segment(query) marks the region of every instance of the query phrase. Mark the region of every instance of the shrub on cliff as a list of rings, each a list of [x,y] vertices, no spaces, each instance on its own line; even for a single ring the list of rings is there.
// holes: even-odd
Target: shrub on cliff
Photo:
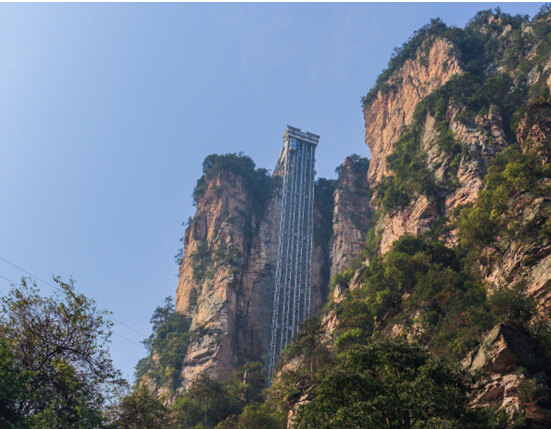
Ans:
[[[237,426],[233,426],[233,428],[240,429],[249,429],[253,428],[260,429],[283,429],[287,427],[287,416],[283,413],[273,408],[268,402],[263,404],[252,404],[247,406],[237,420]]]
[[[437,428],[505,428],[505,418],[491,413],[469,408],[469,395],[474,387],[475,379],[459,368],[452,366],[428,353],[420,346],[398,341],[382,341],[364,346],[357,346],[347,351],[336,365],[313,392],[314,398],[310,403],[299,407],[295,423],[297,429],[347,429],[360,428],[364,429],[397,428],[403,429],[432,427]]]
[[[180,380],[180,372],[187,349],[193,337],[196,333],[190,330],[191,321],[189,317],[174,311],[174,305],[171,297],[165,298],[165,304],[156,308],[151,319],[153,333],[143,341],[150,355],[140,360],[136,367],[135,376],[138,381],[145,376],[152,378],[155,382],[174,388],[178,387]]]
[[[207,156],[203,162],[203,174],[197,182],[193,195],[194,204],[197,204],[199,198],[203,195],[206,190],[208,180],[213,178],[222,171],[227,171],[234,175],[244,177],[246,185],[252,193],[259,206],[263,206],[270,194],[269,190],[271,187],[270,177],[267,170],[262,168],[257,169],[253,160],[249,157],[242,154],[229,153],[224,155],[212,154]]]
[[[482,285],[474,275],[466,269],[461,258],[454,249],[449,249],[441,243],[420,237],[403,236],[393,244],[392,249],[385,255],[372,258],[370,266],[364,269],[361,279],[362,285],[351,293],[350,299],[359,300],[376,321],[378,333],[384,326],[398,325],[406,332],[417,331],[418,338],[438,348],[440,352],[460,357],[473,343],[485,326],[473,325],[463,318],[485,302],[485,293]],[[355,312],[343,312],[343,326],[347,326]],[[349,305],[346,301],[336,306],[337,308]]]
[[[249,404],[257,404],[263,400],[261,393],[264,382],[264,369],[259,363],[249,363],[237,370],[232,376],[223,382],[212,380],[203,372],[193,383],[190,389],[176,396],[171,408],[172,426],[182,429],[199,427],[236,428],[237,416],[241,414],[245,406]],[[247,413],[248,418],[253,419],[253,415],[259,418],[260,410],[253,407]]]
[[[551,170],[547,164],[542,164],[537,155],[530,153],[523,153],[518,145],[512,145],[495,158],[485,178],[485,186],[474,205],[463,209],[460,214],[458,220],[460,235],[460,243],[463,247],[479,252],[486,247],[491,247],[500,254],[506,251],[513,240],[523,241],[532,236],[545,238],[547,225],[534,225],[524,219],[522,209],[530,204],[535,198],[549,195],[550,187],[544,180],[551,178]],[[524,193],[526,197],[513,204],[513,199]]]
[[[157,398],[150,393],[145,386],[141,386],[122,398],[119,403],[111,408],[109,415],[111,421],[106,427],[116,429],[131,429],[168,428],[170,421],[169,409]]]

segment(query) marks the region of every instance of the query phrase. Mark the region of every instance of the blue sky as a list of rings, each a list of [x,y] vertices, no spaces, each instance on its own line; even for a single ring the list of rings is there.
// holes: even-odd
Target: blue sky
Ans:
[[[359,98],[370,89],[394,50],[431,18],[440,17],[448,24],[463,26],[476,12],[499,4],[405,4],[0,4],[0,180],[0,256],[47,280],[54,274],[75,278],[78,289],[112,312],[115,317],[141,332],[149,333],[149,320],[154,308],[175,292],[177,267],[173,261],[183,230],[181,223],[194,213],[191,196],[204,157],[210,153],[245,152],[261,167],[274,168],[286,123],[321,135],[317,153],[317,176],[334,177],[334,169],[349,153],[368,155]],[[116,364],[129,377],[137,360],[145,355],[139,334],[116,322],[115,331],[133,342],[114,335],[111,351]],[[502,3],[502,11],[535,15],[542,3]],[[16,281],[23,273],[0,260],[0,275]],[[0,294],[7,293],[10,283],[0,278]]]

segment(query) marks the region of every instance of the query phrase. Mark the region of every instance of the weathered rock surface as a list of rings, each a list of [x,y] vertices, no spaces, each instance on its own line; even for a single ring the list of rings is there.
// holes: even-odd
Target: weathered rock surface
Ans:
[[[185,252],[180,268],[176,300],[176,310],[190,316],[192,320],[191,329],[202,329],[202,334],[188,346],[181,374],[184,390],[200,374],[204,372],[214,379],[224,380],[238,367],[248,361],[265,361],[269,345],[273,291],[275,281],[281,196],[280,179],[273,177],[273,190],[266,207],[259,211],[253,194],[249,191],[243,178],[228,171],[222,171],[218,176],[208,181],[204,194],[198,199],[196,213],[185,232],[184,243]],[[332,205],[332,188],[325,189],[316,185],[314,211],[314,225],[312,271],[312,313],[317,315],[327,298],[329,281]]]
[[[486,115],[480,115],[468,126],[454,119],[460,111],[450,106],[448,113],[451,129],[457,142],[466,149],[461,157],[455,171],[450,165],[452,157],[441,150],[436,143],[438,136],[435,119],[428,114],[425,123],[421,143],[421,149],[426,155],[426,166],[433,172],[437,185],[448,190],[437,198],[430,199],[424,195],[414,196],[407,207],[386,213],[380,219],[376,227],[381,236],[380,251],[386,253],[396,239],[405,234],[419,235],[429,231],[435,220],[443,216],[447,216],[457,207],[476,201],[483,184],[483,180],[490,162],[495,156],[506,148],[508,144],[503,127],[501,116],[495,107],[490,109]],[[450,239],[452,245],[456,233],[452,230]],[[450,176],[456,185],[449,187]]]
[[[431,45],[427,54],[419,50],[415,59],[407,60],[404,65],[389,77],[388,83],[397,89],[378,93],[376,98],[364,108],[365,130],[365,140],[371,151],[371,158],[369,172],[369,180],[372,185],[379,183],[383,178],[391,173],[386,164],[386,158],[392,152],[394,144],[402,134],[405,128],[412,123],[414,111],[417,103],[433,91],[443,85],[453,76],[462,72],[461,63],[454,45],[449,40],[438,38]]]
[[[545,191],[535,196],[532,189],[527,189],[515,196],[510,202],[508,216],[512,222],[518,223],[524,232],[521,237],[507,241],[502,239],[503,254],[499,256],[499,263],[489,265],[484,273],[488,281],[495,286],[504,286],[522,281],[527,284],[527,293],[535,298],[544,310],[551,308],[551,233],[551,182],[547,179],[542,179],[536,185]],[[545,103],[528,106],[517,127],[517,139],[524,153],[532,155],[544,165],[551,159],[551,106]]]
[[[521,145],[524,152],[533,152],[537,154],[543,164],[550,162],[551,158],[551,105],[547,103],[536,103],[529,105],[526,112],[519,121],[517,128],[517,138]],[[549,77],[551,83],[551,73]]]
[[[483,371],[490,380],[473,400],[473,405],[480,406],[489,406],[506,409],[511,413],[517,411],[523,411],[528,422],[539,424],[549,424],[551,420],[551,412],[539,406],[526,398],[530,396],[529,389],[548,388],[548,380],[545,373],[546,365],[538,354],[538,346],[524,330],[513,324],[505,323],[496,326],[484,337],[480,345],[470,353],[462,364],[471,371]]]
[[[338,170],[339,176],[334,194],[334,205],[332,225],[331,257],[331,278],[337,272],[349,265],[352,259],[360,253],[364,246],[366,233],[371,225],[371,218],[373,211],[370,201],[369,183],[367,179],[368,163],[361,159],[348,156]]]
[[[378,185],[384,177],[392,174],[387,165],[387,158],[393,151],[393,146],[413,120],[413,115],[416,105],[432,92],[441,87],[454,76],[462,72],[461,63],[458,51],[450,41],[440,38],[424,43],[431,43],[427,53],[425,48],[419,49],[415,59],[408,60],[390,76],[388,82],[393,88],[384,92],[379,92],[376,98],[364,108],[365,138],[372,155],[368,176],[372,186]],[[407,234],[419,235],[427,231],[435,220],[459,205],[474,201],[481,187],[488,160],[506,146],[505,134],[500,116],[496,109],[491,110],[486,117],[478,118],[474,127],[468,127],[455,119],[459,109],[450,107],[447,115],[451,124],[451,128],[460,144],[469,148],[469,155],[464,155],[460,160],[456,175],[458,185],[454,191],[442,196],[443,201],[433,201],[422,195],[413,198],[409,206],[403,209],[387,213],[378,221],[377,229],[381,235],[380,251],[384,253],[389,250],[393,242],[402,235]],[[426,165],[434,174],[436,181],[441,184],[446,181],[450,168],[450,156],[443,153],[436,144],[438,133],[435,119],[429,115],[424,126],[421,149],[426,155]]]
[[[252,218],[254,203],[243,178],[228,171],[222,171],[212,180],[208,181],[204,194],[197,202],[197,212],[186,231],[184,239],[185,254],[180,268],[178,286],[176,294],[176,311],[182,312],[192,318],[191,329],[203,328],[207,332],[190,344],[184,362],[181,374],[185,387],[202,372],[206,372],[212,378],[223,379],[232,373],[234,363],[242,358],[239,348],[234,340],[241,335],[238,317],[240,306],[244,300],[242,288],[243,278],[250,258],[251,238],[251,231],[256,220]],[[256,267],[258,276],[269,276],[270,266]]]
[[[378,223],[377,228],[381,235],[380,250],[383,254],[391,249],[393,242],[401,236],[406,234],[415,235],[419,235],[429,230],[433,222],[439,217],[439,213],[434,203],[430,201],[426,196],[422,196],[413,201],[406,209],[384,214]]]

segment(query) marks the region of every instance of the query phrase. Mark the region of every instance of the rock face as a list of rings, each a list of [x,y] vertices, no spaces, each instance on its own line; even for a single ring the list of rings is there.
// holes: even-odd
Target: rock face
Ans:
[[[316,183],[315,196],[312,276],[312,314],[319,313],[328,296],[330,279],[336,273],[349,267],[362,250],[367,231],[373,227],[379,240],[379,252],[386,253],[394,241],[404,234],[419,235],[429,232],[437,223],[451,217],[456,209],[476,202],[485,185],[485,177],[494,158],[512,144],[519,143],[524,153],[535,153],[544,165],[551,161],[551,105],[541,102],[529,105],[513,126],[513,113],[517,107],[484,99],[476,108],[448,97],[437,109],[428,110],[420,120],[413,115],[417,106],[467,69],[458,45],[444,37],[430,34],[418,47],[412,56],[388,75],[385,86],[364,105],[365,139],[372,156],[368,166],[366,161],[351,155],[339,168],[338,181],[321,179]],[[181,374],[184,390],[202,371],[218,381],[225,378],[246,361],[265,361],[269,341],[281,198],[279,177],[272,177],[270,194],[259,203],[259,197],[246,176],[226,168],[204,182],[204,191],[197,199],[197,210],[185,233],[185,254],[180,268],[175,309],[191,317],[193,329],[201,332],[188,347]],[[527,190],[514,196],[510,203],[512,220],[529,222],[537,233],[521,242],[513,240],[499,256],[498,263],[484,268],[482,273],[490,289],[525,281],[529,292],[544,309],[551,306],[551,233],[551,200],[551,195],[535,197]],[[520,327],[501,323],[491,331],[464,363],[471,370],[481,369],[490,374],[492,382],[474,401],[479,405],[493,405],[518,410],[523,402],[519,399],[527,384],[548,384],[537,363],[538,347]],[[393,174],[386,161],[401,147],[397,143],[412,124],[419,128],[415,150],[422,155],[422,166],[431,174],[436,192],[415,191],[408,195],[409,203],[384,211],[379,205],[378,186]],[[330,299],[337,303],[347,299],[348,292],[360,287],[368,263],[366,259],[351,277],[346,286],[337,284]],[[551,60],[543,67],[535,67],[528,74],[527,86],[543,82],[551,86]],[[338,325],[338,313],[334,308],[322,318],[329,336]],[[497,62],[486,64],[481,79],[498,74],[505,66]],[[453,150],[445,150],[441,143],[443,122],[453,141]],[[499,22],[491,14],[479,32],[488,35]],[[457,233],[452,228],[442,240],[451,246],[457,245]],[[504,40],[517,30],[510,27],[497,31],[496,40]],[[541,411],[524,409],[535,423],[543,420]],[[309,391],[296,400],[306,403],[312,398]],[[396,324],[387,335],[398,335],[401,328]],[[520,366],[528,369],[523,375],[517,371]]]
[[[443,38],[425,41],[425,45],[419,49],[414,58],[407,61],[390,75],[387,82],[391,89],[379,91],[375,99],[364,107],[365,131],[365,140],[372,154],[368,176],[372,187],[376,187],[386,177],[394,173],[387,166],[387,158],[394,152],[394,145],[403,134],[406,128],[412,124],[414,111],[418,103],[431,93],[441,87],[454,76],[462,72],[459,54],[452,42]],[[429,200],[423,196],[412,200],[409,206],[401,210],[384,214],[378,223],[377,229],[381,236],[380,250],[384,253],[388,251],[395,240],[405,234],[417,235],[427,231],[435,220],[442,214],[440,204]],[[435,119],[429,116],[426,122],[422,140],[422,148],[427,154],[427,163],[435,172],[435,176],[443,175],[449,162],[438,150],[435,143],[438,134],[435,128]],[[461,190],[457,192],[458,196],[449,198],[451,206],[473,197],[470,192],[467,198],[459,196],[465,193],[464,189],[479,191],[481,183],[481,170],[467,160],[462,160],[459,170]],[[472,144],[472,138],[467,130],[464,130],[465,144]]]
[[[551,184],[548,179],[544,178],[534,185],[549,191],[534,196],[533,189],[528,189],[516,195],[510,202],[508,215],[511,221],[523,226],[525,233],[519,238],[503,244],[505,250],[500,257],[500,263],[491,265],[484,272],[487,280],[495,286],[503,286],[522,281],[527,284],[527,291],[545,309],[551,308],[551,235],[549,234],[551,223]],[[544,103],[529,104],[524,114],[519,121],[517,128],[517,139],[523,152],[536,158],[543,165],[548,164],[551,157],[551,105]]]
[[[180,267],[175,309],[193,318],[191,329],[204,329],[205,333],[191,343],[186,354],[181,374],[185,387],[202,371],[214,378],[221,379],[227,377],[239,362],[247,358],[251,360],[261,360],[264,352],[259,338],[263,338],[269,326],[262,319],[270,317],[263,313],[269,308],[271,280],[274,270],[273,261],[277,246],[274,242],[273,230],[278,221],[276,207],[280,198],[276,187],[261,220],[255,218],[254,197],[246,185],[244,178],[224,169],[212,179],[207,181],[204,193],[197,201],[197,212],[186,231],[184,239],[185,254]],[[250,331],[256,325],[256,333]],[[256,227],[259,231],[253,236]]]
[[[393,150],[393,146],[402,134],[405,128],[412,123],[414,110],[419,101],[435,90],[443,85],[453,76],[462,72],[461,63],[454,45],[448,40],[439,38],[431,42],[427,55],[421,48],[417,53],[416,58],[407,60],[404,65],[389,77],[388,84],[397,89],[378,93],[375,99],[364,108],[365,130],[365,140],[371,151],[371,158],[369,172],[369,180],[372,185],[379,183],[383,178],[391,173],[386,164],[386,159]]]
[[[188,347],[181,374],[184,390],[202,371],[217,380],[225,379],[238,367],[248,361],[265,361],[269,344],[271,314],[277,254],[281,189],[281,177],[272,177],[270,194],[259,208],[258,196],[252,190],[247,178],[230,170],[223,169],[205,181],[203,193],[197,198],[195,215],[187,227],[184,238],[184,256],[181,263],[176,298],[176,311],[184,313],[192,318],[191,330],[201,330],[201,334]],[[367,180],[367,159],[355,156],[346,159],[339,171],[339,181],[319,179],[315,187],[312,271],[312,314],[318,314],[327,300],[331,274],[349,263],[361,250],[372,210],[369,201],[369,186]]]
[[[424,164],[434,177],[434,182],[437,192],[430,197],[423,193],[411,194],[407,206],[381,212],[375,227],[380,236],[379,250],[386,254],[394,241],[404,234],[419,235],[429,231],[437,219],[450,216],[456,208],[475,202],[482,188],[488,167],[496,156],[516,140],[535,151],[544,163],[549,162],[551,123],[548,104],[543,102],[532,108],[518,121],[518,136],[511,135],[512,113],[518,104],[507,107],[490,104],[477,111],[470,106],[456,102],[453,97],[446,100],[444,120],[458,148],[455,156],[443,150],[438,143],[441,128],[438,120],[429,112],[423,122],[418,151],[424,158]],[[464,53],[451,41],[442,36],[429,36],[419,46],[414,55],[390,73],[383,87],[364,104],[365,140],[372,154],[368,176],[372,190],[372,204],[377,206],[379,196],[377,189],[384,179],[395,174],[388,166],[388,158],[395,153],[395,145],[414,122],[414,112],[419,103],[462,74],[466,66],[463,62]],[[489,14],[485,23],[479,23],[478,31],[497,44],[511,38],[511,32],[501,28],[501,18]],[[525,82],[517,82],[517,85],[551,85],[551,61],[548,57],[532,67]],[[491,75],[504,68],[487,58],[486,73]],[[534,58],[537,42],[535,41],[526,58]],[[455,244],[456,233],[452,230],[448,239],[449,244]],[[465,120],[465,112],[471,110],[471,119]]]
[[[528,421],[533,424],[545,424],[551,422],[551,413],[522,397],[530,394],[530,389],[548,388],[548,381],[544,371],[546,367],[538,353],[538,344],[522,329],[510,323],[496,325],[483,339],[480,345],[463,361],[463,365],[471,371],[483,371],[490,380],[472,401],[475,406],[489,406],[506,409],[510,412],[523,411]],[[524,368],[524,372],[519,371],[519,368]]]
[[[191,330],[201,330],[201,334],[188,347],[181,374],[184,390],[200,373],[205,372],[213,379],[224,380],[238,367],[248,361],[265,361],[269,344],[272,299],[275,277],[281,197],[280,177],[273,177],[271,194],[260,210],[254,193],[247,184],[246,178],[227,170],[222,170],[217,175],[206,180],[203,193],[196,201],[196,213],[186,229],[184,240],[184,256],[181,263],[176,298],[176,311],[184,313],[192,318]],[[366,171],[359,168],[360,157],[345,161],[339,184],[337,208],[333,204],[334,181],[322,179],[317,182],[315,188],[312,275],[312,314],[317,314],[327,299],[331,267],[341,265],[357,254],[366,228],[367,186]],[[337,239],[332,247],[333,227],[337,232]],[[333,222],[334,213],[340,221]],[[332,257],[338,258],[340,262],[333,262]],[[359,204],[354,199],[360,196]]]
[[[527,108],[525,113],[519,121],[517,128],[517,138],[521,145],[524,152],[533,152],[537,154],[543,164],[551,162],[551,105],[548,103],[534,103]],[[551,79],[547,80],[551,83]]]
[[[425,119],[419,150],[425,155],[425,165],[434,176],[435,184],[441,189],[436,197],[429,198],[422,194],[414,196],[406,207],[384,213],[376,226],[381,238],[380,251],[386,254],[394,241],[404,234],[419,235],[429,231],[436,219],[449,215],[456,207],[476,201],[483,184],[483,179],[489,164],[495,156],[506,148],[508,143],[499,109],[492,105],[487,113],[478,115],[473,122],[467,125],[457,119],[461,111],[457,106],[449,105],[446,117],[455,140],[462,148],[462,155],[457,159],[440,149],[437,143],[439,133],[436,120],[429,114]],[[381,105],[379,97],[363,109],[366,120],[366,141],[372,153],[372,158],[370,163],[369,178],[372,187],[379,185],[383,178],[393,173],[386,166],[388,157],[393,153],[393,145],[403,134],[406,127],[411,124],[414,106],[431,92],[442,86],[456,73],[461,72],[457,58],[443,57],[443,40],[437,39],[429,52],[429,59],[432,55],[456,65],[454,74],[450,74],[449,68],[440,76],[435,68],[431,74],[426,70],[418,70],[425,77],[417,79],[426,83],[426,89],[411,94],[410,83],[412,70],[417,70],[407,60],[403,67],[395,72],[402,84],[395,92],[385,93],[386,103]],[[379,116],[384,117],[387,111],[404,118],[400,123],[385,123]],[[379,126],[383,126],[384,132],[377,132],[370,120],[380,122]],[[406,115],[401,109],[413,104]],[[457,52],[451,46],[446,45],[451,53]],[[376,205],[377,195],[375,191],[373,201]],[[449,185],[450,177],[455,184]],[[455,160],[457,167],[451,167]],[[451,239],[453,245],[453,231]]]
[[[331,278],[337,272],[349,266],[352,259],[360,253],[364,246],[366,233],[371,225],[371,219],[373,211],[370,201],[369,183],[367,179],[368,164],[365,160],[355,157],[347,157],[338,170],[339,177],[334,194],[334,207],[332,223],[331,258]]]

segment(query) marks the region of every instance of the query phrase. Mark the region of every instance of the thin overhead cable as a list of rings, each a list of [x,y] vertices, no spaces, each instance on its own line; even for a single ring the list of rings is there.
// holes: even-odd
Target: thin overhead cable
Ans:
[[[11,283],[12,284],[14,284],[14,282],[4,276],[0,275],[0,279],[1,278]]]
[[[55,289],[57,288],[55,285],[35,275],[19,266],[8,260],[0,256],[0,260],[18,269],[32,278],[38,280],[51,287]],[[123,322],[113,317],[111,319],[116,322],[137,333],[144,337],[148,336],[142,332]],[[114,331],[113,332],[114,334],[134,344],[140,345],[139,344],[121,335]],[[3,276],[0,275],[0,277],[8,281],[13,284],[16,283],[12,281]]]
[[[126,337],[121,335],[114,331],[113,330],[113,334],[131,343],[143,348],[144,347],[143,344],[141,344],[129,339]]]

